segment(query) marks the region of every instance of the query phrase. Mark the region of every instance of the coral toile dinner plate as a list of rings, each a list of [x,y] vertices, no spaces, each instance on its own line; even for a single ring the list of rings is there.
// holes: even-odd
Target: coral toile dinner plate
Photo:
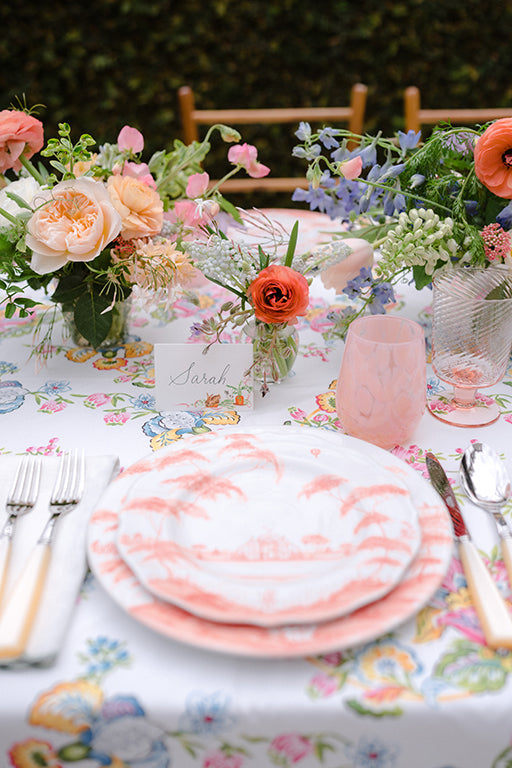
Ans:
[[[119,553],[144,587],[157,596],[205,618],[230,623],[253,623],[267,626],[328,619],[352,611],[382,596],[397,584],[420,546],[418,514],[407,487],[391,468],[370,464],[359,447],[340,449],[338,437],[315,430],[308,431],[268,427],[205,433],[156,453],[146,471],[139,475],[120,504],[117,543]]]
[[[287,433],[285,440],[291,439],[295,446],[306,444],[315,451],[338,452],[340,476],[345,455],[359,454],[364,457],[369,474],[375,470],[390,472],[399,487],[406,487],[418,516],[421,539],[419,549],[395,587],[378,599],[344,615],[317,622],[286,622],[277,626],[260,626],[253,623],[229,623],[209,620],[157,596],[145,588],[137,576],[120,555],[117,544],[123,507],[127,500],[135,498],[138,481],[154,469],[155,462],[177,456],[185,449],[193,450],[204,442],[189,438],[174,451],[166,449],[133,464],[110,485],[90,520],[88,549],[91,568],[109,595],[136,620],[173,639],[207,649],[254,657],[291,657],[342,649],[374,638],[392,629],[414,615],[430,598],[440,584],[449,564],[453,546],[451,525],[443,504],[428,482],[402,461],[380,449],[352,438],[325,430],[305,427],[284,427],[280,429],[247,429],[235,428],[211,434],[219,437],[231,434],[235,440],[244,435],[251,435],[251,446],[257,437],[267,433],[273,448],[273,435]]]

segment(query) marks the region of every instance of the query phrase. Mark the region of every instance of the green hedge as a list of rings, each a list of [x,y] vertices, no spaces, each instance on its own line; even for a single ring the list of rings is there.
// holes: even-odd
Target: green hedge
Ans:
[[[369,86],[366,128],[370,133],[380,129],[388,134],[403,126],[402,94],[406,85],[415,84],[421,88],[424,106],[511,106],[512,88],[508,32],[512,27],[512,3],[471,0],[328,0],[321,3],[291,0],[90,0],[88,4],[58,1],[25,0],[16,7],[2,2],[0,12],[3,33],[0,43],[1,104],[6,107],[24,93],[28,104],[42,103],[47,107],[39,112],[48,136],[54,135],[58,121],[68,120],[76,133],[89,132],[100,142],[114,139],[125,122],[144,132],[148,152],[169,145],[180,133],[176,94],[180,84],[191,84],[200,107],[331,105],[347,103],[351,85],[359,80]],[[277,173],[294,173],[289,153],[294,140],[285,141],[275,132],[268,142],[256,139],[261,159]],[[244,130],[244,138],[254,138]]]

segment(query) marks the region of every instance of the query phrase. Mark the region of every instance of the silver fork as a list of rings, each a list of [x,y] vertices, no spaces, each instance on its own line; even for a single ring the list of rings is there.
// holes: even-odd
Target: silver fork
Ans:
[[[82,498],[85,478],[85,459],[83,453],[73,452],[62,457],[49,506],[50,516],[40,536],[11,591],[0,614],[0,659],[12,659],[22,654],[25,648],[34,622],[49,566],[53,541],[57,527],[57,522],[61,516],[77,506]]]
[[[8,516],[0,532],[0,605],[1,605],[7,579],[13,538],[17,519],[32,509],[35,505],[40,484],[41,462],[39,457],[26,455],[19,462],[14,480],[9,492],[6,503],[6,510]]]

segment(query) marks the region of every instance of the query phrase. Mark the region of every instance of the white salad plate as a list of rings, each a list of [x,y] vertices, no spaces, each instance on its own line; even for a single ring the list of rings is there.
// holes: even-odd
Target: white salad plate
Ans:
[[[288,623],[273,627],[213,621],[203,618],[153,594],[143,586],[137,576],[121,557],[117,545],[120,512],[131,493],[134,481],[152,471],[156,463],[173,456],[172,450],[164,449],[137,462],[120,474],[104,493],[90,521],[88,541],[89,563],[95,576],[112,599],[137,621],[172,639],[201,648],[244,656],[273,658],[294,657],[340,650],[371,640],[390,631],[412,617],[426,604],[440,585],[449,565],[453,550],[452,526],[444,505],[429,483],[415,470],[391,454],[361,441],[323,429],[317,431],[331,451],[337,447],[341,463],[345,453],[358,452],[365,457],[369,474],[377,467],[389,470],[409,491],[418,516],[421,538],[419,550],[395,587],[379,599],[347,614],[322,622]],[[294,444],[311,441],[317,432],[314,428],[285,426],[281,431],[293,432]],[[175,447],[195,449],[194,438],[187,438]],[[254,434],[254,430],[231,428],[229,432]]]
[[[359,445],[340,448],[340,439],[321,430],[297,430],[278,427],[259,427],[204,433],[158,452],[148,469],[135,479],[118,510],[117,546],[120,554],[142,585],[156,596],[207,619],[232,623],[252,623],[264,626],[321,621],[350,612],[383,596],[396,586],[418,550],[421,538],[417,512],[408,487],[392,468],[369,462]]]

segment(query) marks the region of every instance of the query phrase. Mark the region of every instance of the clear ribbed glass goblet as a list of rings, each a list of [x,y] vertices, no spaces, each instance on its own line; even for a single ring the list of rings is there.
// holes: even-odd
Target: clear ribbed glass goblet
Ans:
[[[497,421],[500,413],[499,407],[493,399],[479,394],[479,388],[492,386],[502,379],[509,363],[512,341],[512,274],[506,265],[492,265],[487,268],[464,267],[446,271],[434,277],[433,284],[432,363],[435,374],[454,389],[441,389],[428,395],[428,407],[431,413],[440,420],[456,426],[482,426]]]

